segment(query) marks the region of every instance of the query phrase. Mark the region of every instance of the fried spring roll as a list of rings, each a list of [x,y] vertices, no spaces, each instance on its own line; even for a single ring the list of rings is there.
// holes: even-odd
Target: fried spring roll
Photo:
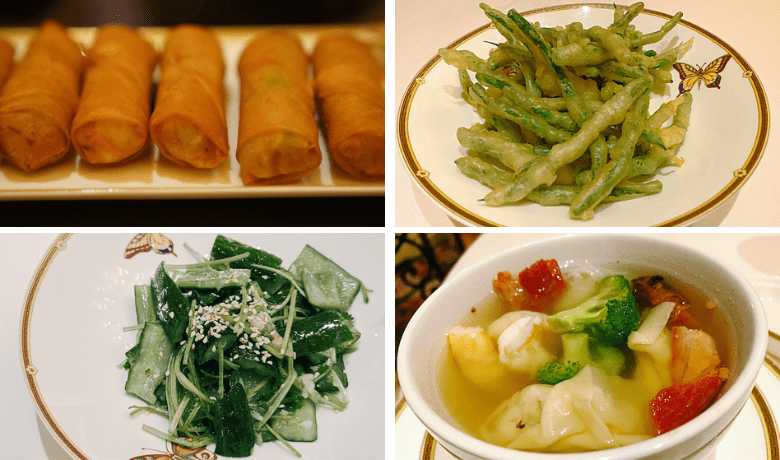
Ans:
[[[350,175],[362,179],[378,179],[384,177],[384,91],[382,85],[382,72],[372,55],[368,46],[347,35],[333,35],[322,37],[316,45],[312,57],[315,79],[315,89],[321,105],[330,154],[337,164]]]
[[[175,28],[169,35],[161,61],[161,75],[157,90],[155,106],[150,122],[151,136],[163,156],[177,163],[207,169],[215,167],[227,159],[229,149],[225,113],[224,90],[224,63],[219,43],[211,31],[203,27],[191,25],[182,25]]]
[[[53,21],[46,21],[31,41],[25,57],[17,64],[0,92],[0,155],[25,171],[31,171],[58,160],[68,152],[70,145],[70,129],[72,120],[78,104],[81,81],[85,60],[78,45],[69,38],[64,27]]]
[[[131,159],[146,149],[150,141],[149,133],[150,103],[153,70],[157,60],[157,54],[151,45],[130,28],[118,25],[110,25],[101,29],[92,48],[88,53],[81,99],[72,126],[71,133],[75,150],[86,161],[93,164],[115,163]]]
[[[315,116],[316,108],[312,86],[307,74],[308,68],[308,59],[297,38],[283,32],[271,32],[257,37],[246,47],[239,61],[239,73],[241,80],[241,97],[237,157],[242,169],[241,173],[244,184],[270,184],[291,182],[305,175],[318,167],[322,159]]]
[[[14,57],[15,51],[12,45],[0,38],[0,89],[4,85],[14,66]]]

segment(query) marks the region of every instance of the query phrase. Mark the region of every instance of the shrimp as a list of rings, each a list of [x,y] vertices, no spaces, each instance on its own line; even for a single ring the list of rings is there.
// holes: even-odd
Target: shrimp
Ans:
[[[708,334],[702,330],[692,329],[682,326],[672,327],[672,358],[670,366],[673,384],[683,384],[696,381],[706,376],[717,375],[723,380],[728,377],[728,369],[722,366],[716,347],[715,340]]]
[[[646,276],[632,280],[632,292],[636,298],[637,304],[641,309],[653,307],[665,302],[674,302],[675,306],[671,313],[667,324],[670,326],[684,326],[693,329],[699,328],[699,324],[690,314],[687,310],[690,305],[688,300],[680,293],[666,286],[663,282],[663,277],[659,276]]]

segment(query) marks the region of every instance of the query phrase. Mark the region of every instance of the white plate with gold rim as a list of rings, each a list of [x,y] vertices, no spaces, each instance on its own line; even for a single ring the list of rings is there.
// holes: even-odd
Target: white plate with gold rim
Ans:
[[[729,430],[713,452],[705,460],[725,459],[780,460],[780,428],[777,417],[780,413],[780,363],[768,357],[759,373],[756,385],[751,393],[749,401],[732,423]],[[458,459],[438,443],[429,433],[402,399],[398,399],[396,405],[395,425],[396,431],[396,460],[418,459],[423,460],[454,460]]]
[[[132,161],[117,165],[91,165],[81,160],[72,148],[65,158],[40,170],[27,173],[5,161],[0,161],[0,200],[65,199],[130,199],[300,197],[378,196],[384,196],[384,180],[372,181],[357,180],[344,172],[332,161],[324,135],[320,131],[319,142],[324,157],[319,168],[293,183],[267,186],[244,186],[240,176],[240,167],[235,156],[238,133],[240,97],[240,80],[238,74],[238,61],[245,46],[256,34],[272,30],[268,27],[213,27],[214,32],[222,47],[225,64],[225,83],[226,115],[230,151],[228,160],[210,171],[178,165],[161,156],[153,143],[147,151]],[[276,26],[298,36],[306,52],[311,53],[319,37],[325,33],[337,31],[347,31],[369,44],[377,58],[384,66],[384,24],[365,24],[306,26]],[[0,35],[15,46],[17,60],[22,56],[37,29],[31,28],[0,28]],[[162,27],[140,27],[138,32],[159,51],[163,49],[169,29]],[[97,28],[81,27],[67,29],[73,40],[85,47],[90,47],[97,33]]]
[[[570,220],[567,206],[547,207],[526,203],[490,207],[479,201],[490,191],[487,187],[462,175],[453,161],[466,153],[455,138],[456,129],[482,121],[472,108],[461,99],[457,71],[435,56],[419,71],[406,90],[398,113],[398,143],[407,168],[417,185],[458,223],[474,226],[673,226],[690,225],[729,201],[755,170],[767,144],[769,121],[768,99],[759,78],[738,51],[704,28],[683,19],[660,43],[645,48],[661,51],[694,37],[693,47],[680,61],[701,67],[726,54],[732,56],[721,74],[720,88],[693,87],[694,103],[689,132],[678,154],[686,160],[682,168],[665,167],[656,178],[662,180],[664,190],[657,195],[601,206],[592,220],[586,222]],[[585,28],[595,25],[609,25],[612,21],[613,4],[577,4],[550,7],[521,13],[531,21],[546,26],[564,25],[574,21],[581,22]],[[452,42],[448,47],[469,50],[484,58],[493,45],[486,43],[506,41],[497,31],[488,24]],[[638,29],[647,33],[658,29],[672,15],[645,9],[634,21]],[[678,94],[679,76],[673,71],[674,80],[663,97],[655,97],[651,102],[651,110]],[[475,4],[473,9],[462,14],[484,14]]]
[[[76,459],[125,460],[174,451],[166,442],[142,430],[143,423],[167,432],[167,420],[154,414],[129,416],[128,407],[142,402],[124,393],[126,371],[120,367],[126,351],[135,344],[136,332],[123,332],[123,327],[135,325],[133,285],[148,282],[159,263],[187,263],[195,261],[184,247],[184,242],[202,253],[210,252],[215,235],[185,234],[164,234],[174,243],[173,252],[178,255],[142,252],[127,260],[124,255],[133,234],[68,234],[59,236],[43,258],[31,282],[22,313],[21,334],[21,356],[27,384],[40,417],[54,438],[71,457]],[[383,246],[384,234],[253,234],[248,235],[227,235],[246,244],[262,248],[282,258],[284,268],[290,265],[305,244],[310,244],[360,279],[372,290],[368,305],[358,298],[350,310],[361,333],[357,351],[345,357],[350,403],[345,411],[338,413],[325,409],[317,411],[319,438],[314,443],[294,443],[305,459],[384,459],[384,253],[375,249]],[[255,447],[251,458],[295,459],[293,455],[277,442]],[[196,458],[215,459],[212,444]]]

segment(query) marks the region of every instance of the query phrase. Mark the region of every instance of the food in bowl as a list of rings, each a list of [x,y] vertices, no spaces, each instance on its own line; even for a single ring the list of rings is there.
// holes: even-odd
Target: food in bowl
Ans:
[[[733,367],[733,332],[718,305],[700,290],[673,277],[622,264],[606,266],[567,262],[562,268],[555,259],[538,261],[516,275],[502,270],[493,281],[493,293],[447,333],[447,359],[443,360],[440,383],[443,400],[452,417],[470,434],[489,443],[520,450],[547,452],[578,452],[605,449],[635,443],[674,429],[696,417],[717,399]]]

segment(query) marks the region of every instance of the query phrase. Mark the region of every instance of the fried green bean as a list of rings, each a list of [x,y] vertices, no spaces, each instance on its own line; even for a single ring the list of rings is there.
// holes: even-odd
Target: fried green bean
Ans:
[[[578,129],[578,126],[568,113],[564,113],[534,104],[531,98],[522,90],[520,85],[508,79],[493,74],[479,73],[475,73],[476,80],[486,86],[491,86],[502,90],[521,108],[542,118],[549,123],[555,126],[571,131]]]
[[[525,174],[518,175],[512,183],[495,189],[486,195],[484,202],[491,206],[499,206],[503,204],[520,201],[532,190],[541,184],[550,185],[554,182],[558,168],[579,158],[606,127],[623,121],[627,112],[633,103],[649,86],[652,82],[652,78],[648,75],[630,83],[597,110],[592,117],[585,121],[578,132],[567,141],[554,145],[549,154],[533,164]]]
[[[516,171],[521,169],[528,162],[538,158],[532,146],[528,144],[513,142],[511,138],[495,131],[490,131],[478,125],[470,128],[460,127],[457,131],[457,138],[461,146],[491,156],[509,168]]]
[[[510,172],[504,171],[477,157],[467,156],[458,158],[455,162],[460,171],[466,176],[478,181],[492,189],[510,183],[515,175]],[[538,187],[526,196],[526,200],[543,206],[551,206],[570,205],[581,192],[582,187],[575,185],[554,185],[549,187],[543,186]],[[606,203],[630,200],[658,193],[662,190],[662,183],[658,180],[642,183],[635,183],[624,181],[614,188],[608,196],[603,199],[602,203]]]
[[[494,114],[507,119],[549,141],[557,143],[566,141],[571,137],[571,133],[562,129],[557,128],[549,124],[542,118],[527,112],[518,107],[503,100],[494,98],[488,95],[484,87],[480,85],[472,85],[469,89],[469,94],[472,99],[485,107]]]
[[[534,77],[534,72],[533,68],[529,62],[522,61],[518,64],[521,70],[525,83],[526,89],[530,95],[537,97],[541,97],[542,93]]]
[[[609,154],[610,160],[594,175],[593,180],[584,187],[582,191],[571,204],[569,213],[571,218],[575,219],[590,220],[593,216],[595,207],[609,195],[614,187],[625,178],[629,170],[634,148],[641,135],[643,125],[648,113],[650,91],[645,91],[637,99],[627,113],[622,125],[622,133],[615,146],[610,149]]]
[[[527,40],[526,45],[542,62],[550,67],[554,71],[568,110],[574,120],[580,125],[590,118],[591,114],[580,94],[576,90],[574,86],[562,68],[554,63],[551,50],[547,44],[538,33],[531,23],[514,10],[510,10],[507,15],[514,23]]]
[[[586,220],[592,218],[599,204],[633,199],[662,191],[661,181],[635,182],[633,178],[655,174],[661,166],[671,162],[681,165],[683,160],[675,155],[684,140],[690,120],[692,97],[690,93],[663,104],[652,114],[648,114],[651,94],[664,94],[672,78],[671,68],[691,47],[691,39],[663,52],[641,49],[646,45],[660,42],[681,21],[682,12],[670,18],[657,30],[644,35],[632,22],[644,9],[642,2],[616,9],[611,24],[585,29],[579,21],[556,27],[534,25],[512,8],[506,14],[483,3],[479,5],[506,42],[495,43],[486,60],[467,50],[440,49],[439,54],[445,62],[457,68],[464,99],[474,107],[485,122],[457,129],[457,140],[467,151],[467,155],[454,161],[461,173],[491,188],[481,201],[489,207],[524,201],[545,206],[569,205],[569,218]]]
[[[624,33],[632,20],[642,12],[644,7],[643,3],[638,2],[629,6],[625,13],[620,16],[620,18],[617,18],[609,28],[613,30],[617,33]]]
[[[678,12],[657,31],[649,34],[643,35],[631,41],[630,48],[640,48],[646,45],[658,42],[672,30],[679,22],[683,14],[682,12]]]
[[[475,73],[479,73],[489,76],[506,86],[502,89],[510,88],[512,91],[511,96],[519,103],[534,107],[558,111],[567,110],[565,102],[559,98],[548,98],[536,97],[529,94],[525,88],[513,81],[501,72],[493,69],[471,51],[442,48],[438,53],[446,63],[455,67],[460,70],[466,69]],[[497,87],[496,84],[490,84]]]
[[[659,167],[668,161],[673,158],[680,146],[689,125],[693,97],[690,93],[686,93],[677,98],[682,101],[677,107],[673,120],[672,125],[682,131],[683,138],[676,144],[668,149],[664,149],[652,147],[647,154],[639,156],[633,158],[628,172],[626,177],[631,178],[642,175],[649,175],[655,173]]]

